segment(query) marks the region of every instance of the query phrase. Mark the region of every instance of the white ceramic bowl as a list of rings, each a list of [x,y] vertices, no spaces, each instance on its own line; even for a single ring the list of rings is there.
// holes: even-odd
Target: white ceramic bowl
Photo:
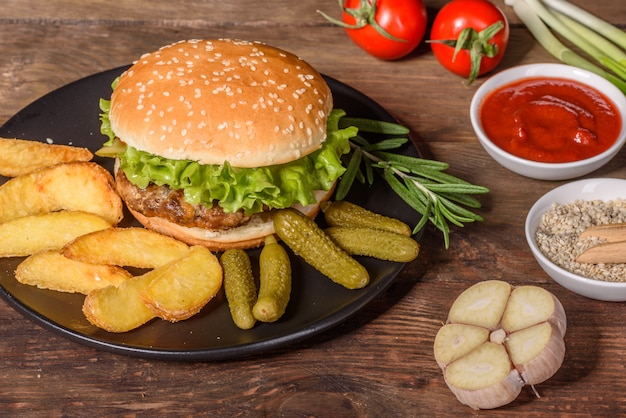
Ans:
[[[500,72],[486,80],[476,91],[471,102],[470,111],[470,117],[472,125],[480,142],[488,154],[504,167],[516,173],[527,177],[544,180],[561,180],[579,177],[592,172],[601,167],[612,159],[620,150],[626,141],[626,97],[620,90],[607,80],[593,73],[576,67],[560,64],[539,63],[517,66]],[[581,161],[562,163],[545,163],[533,161],[518,157],[505,151],[489,140],[483,131],[479,114],[481,105],[485,97],[491,92],[500,87],[522,79],[533,77],[555,77],[574,80],[594,88],[602,93],[615,104],[622,118],[622,125],[619,137],[613,146],[600,154]]]
[[[550,277],[564,287],[578,294],[591,298],[606,301],[626,301],[626,282],[608,282],[591,279],[572,273],[555,264],[541,252],[537,245],[535,236],[543,214],[550,210],[553,204],[567,204],[578,199],[585,200],[592,200],[597,199],[605,201],[614,200],[618,198],[626,199],[626,180],[609,178],[592,178],[572,182],[555,188],[538,199],[528,213],[525,224],[525,233],[527,241],[532,253],[539,264]]]

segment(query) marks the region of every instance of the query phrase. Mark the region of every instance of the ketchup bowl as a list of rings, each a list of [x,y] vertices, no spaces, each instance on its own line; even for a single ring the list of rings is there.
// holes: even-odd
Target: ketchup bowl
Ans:
[[[541,180],[563,180],[579,177],[595,171],[611,160],[621,149],[626,141],[626,96],[615,86],[607,80],[591,72],[572,66],[561,64],[541,63],[517,66],[500,72],[486,80],[476,91],[470,104],[470,117],[473,129],[486,152],[502,166],[520,175]]]

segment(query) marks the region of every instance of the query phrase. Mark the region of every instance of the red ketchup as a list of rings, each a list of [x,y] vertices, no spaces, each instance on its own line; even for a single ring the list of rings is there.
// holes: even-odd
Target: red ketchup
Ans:
[[[499,147],[508,152],[519,157],[540,162],[555,163],[570,162],[585,159],[601,153],[611,147],[617,139],[621,129],[621,119],[615,105],[597,90],[572,80],[556,78],[530,78],[498,88],[484,99],[480,111],[481,124],[488,138]]]

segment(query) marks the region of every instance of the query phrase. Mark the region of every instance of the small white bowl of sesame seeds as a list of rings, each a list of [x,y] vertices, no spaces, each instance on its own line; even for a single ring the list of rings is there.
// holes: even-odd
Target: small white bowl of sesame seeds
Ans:
[[[626,264],[602,264],[580,263],[575,260],[584,250],[602,241],[596,238],[579,238],[580,234],[589,226],[605,224],[626,222],[626,180],[611,178],[591,178],[568,183],[553,189],[537,200],[528,213],[525,225],[525,235],[532,253],[539,264],[550,277],[562,286],[576,293],[589,298],[606,301],[626,301]]]

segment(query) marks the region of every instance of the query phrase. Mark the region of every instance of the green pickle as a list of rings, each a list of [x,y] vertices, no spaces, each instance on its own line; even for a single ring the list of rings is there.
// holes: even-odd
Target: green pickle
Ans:
[[[369,274],[365,267],[336,245],[313,220],[295,209],[288,208],[276,211],[273,218],[276,234],[288,245],[295,254],[301,257],[309,264],[331,280],[349,289],[357,289],[365,287],[369,282]]]
[[[250,259],[245,251],[240,249],[229,249],[224,252],[220,258],[224,274],[223,283],[228,304],[232,319],[236,326],[242,329],[250,329],[255,325],[256,319],[253,314],[252,310],[257,298],[257,291],[253,276]]]
[[[388,231],[408,236],[412,234],[411,228],[405,223],[397,219],[379,214],[371,211],[353,203],[345,201],[328,202],[322,206],[324,217],[329,226],[358,227],[365,227]]]
[[[258,297],[257,301],[252,310],[254,316],[258,321],[265,322],[273,322],[277,320],[284,314],[290,298],[292,277],[291,276],[291,265],[289,257],[286,251],[281,244],[279,244],[274,236],[272,235],[266,237],[264,246],[261,252],[259,260],[260,274],[260,284]]]
[[[419,251],[419,243],[409,236],[392,232],[363,227],[347,227],[333,226],[325,229],[324,232],[341,248],[349,254],[356,255],[367,256],[383,260],[395,262],[409,262],[417,258]]]

